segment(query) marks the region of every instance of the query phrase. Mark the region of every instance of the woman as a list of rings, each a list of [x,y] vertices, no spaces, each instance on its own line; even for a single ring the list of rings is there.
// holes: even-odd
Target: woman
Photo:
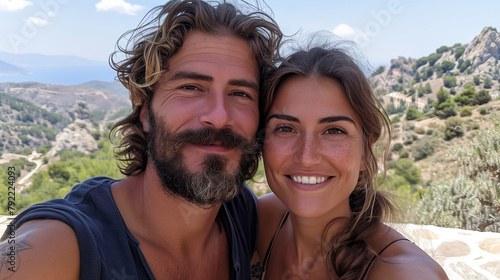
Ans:
[[[259,199],[260,226],[259,241],[257,251],[263,268],[262,279],[447,279],[445,272],[433,259],[398,232],[382,223],[393,211],[392,205],[382,193],[376,191],[375,177],[379,171],[378,163],[385,163],[390,143],[391,127],[386,114],[377,100],[366,77],[349,56],[337,49],[314,48],[307,51],[297,52],[284,61],[271,76],[267,84],[270,96],[262,117],[266,127],[263,142],[263,158],[267,180],[273,192]],[[382,149],[376,148],[383,143]]]

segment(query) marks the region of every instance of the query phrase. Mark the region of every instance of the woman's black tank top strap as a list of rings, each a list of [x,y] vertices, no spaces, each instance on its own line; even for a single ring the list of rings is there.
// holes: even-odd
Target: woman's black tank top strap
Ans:
[[[395,243],[399,241],[411,241],[405,238],[400,238],[402,239],[397,239],[391,242],[387,245],[376,255],[372,258],[364,272],[362,278],[361,276],[360,280],[363,280],[367,274],[369,270],[375,259],[379,256],[390,246]]]
[[[266,271],[270,256],[274,242],[281,228],[282,228],[286,221],[289,215],[289,214],[288,210],[283,216],[276,230],[274,235],[271,240],[266,252],[262,265],[262,270],[261,275],[259,279],[261,280],[265,278]]]

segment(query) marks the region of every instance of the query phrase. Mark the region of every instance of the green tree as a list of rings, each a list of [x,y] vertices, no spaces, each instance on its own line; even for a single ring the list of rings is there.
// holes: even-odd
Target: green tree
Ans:
[[[428,61],[430,66],[434,66],[435,62],[441,58],[442,54],[438,54],[434,53],[428,56]]]
[[[462,91],[463,92],[456,96],[455,95],[454,101],[460,106],[468,106],[475,105],[474,102],[474,97],[476,94],[475,88],[473,87],[469,87]]]
[[[448,91],[446,91],[442,86],[439,91],[438,91],[436,95],[438,100],[434,103],[434,114],[440,118],[445,119],[452,116],[456,115],[455,107],[456,109],[456,103],[452,100],[450,95]]]
[[[455,63],[451,61],[446,60],[441,63],[441,70],[446,73],[447,72],[451,70],[455,67]]]
[[[444,45],[440,47],[436,50],[437,55],[438,54],[441,54],[450,50],[450,48]]]

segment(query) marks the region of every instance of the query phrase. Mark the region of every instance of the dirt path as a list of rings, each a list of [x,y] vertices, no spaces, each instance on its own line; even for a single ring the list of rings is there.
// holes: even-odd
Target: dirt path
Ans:
[[[24,155],[7,153],[2,155],[2,158],[0,158],[0,164],[9,163],[11,160],[23,158],[27,159],[28,161],[36,164],[36,167],[27,174],[18,179],[17,184],[16,192],[18,193],[27,188],[30,184],[29,180],[32,176],[38,172],[41,167],[42,167],[43,163],[42,159],[38,158],[43,154],[36,153],[34,150],[33,153],[28,156]]]

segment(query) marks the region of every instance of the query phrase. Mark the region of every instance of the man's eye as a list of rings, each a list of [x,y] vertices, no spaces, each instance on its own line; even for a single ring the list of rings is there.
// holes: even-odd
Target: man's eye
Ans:
[[[193,85],[188,85],[180,87],[181,89],[190,90],[199,90],[199,88]]]
[[[245,92],[237,91],[238,92],[234,92],[231,94],[235,96],[246,97],[251,98],[251,96]]]

